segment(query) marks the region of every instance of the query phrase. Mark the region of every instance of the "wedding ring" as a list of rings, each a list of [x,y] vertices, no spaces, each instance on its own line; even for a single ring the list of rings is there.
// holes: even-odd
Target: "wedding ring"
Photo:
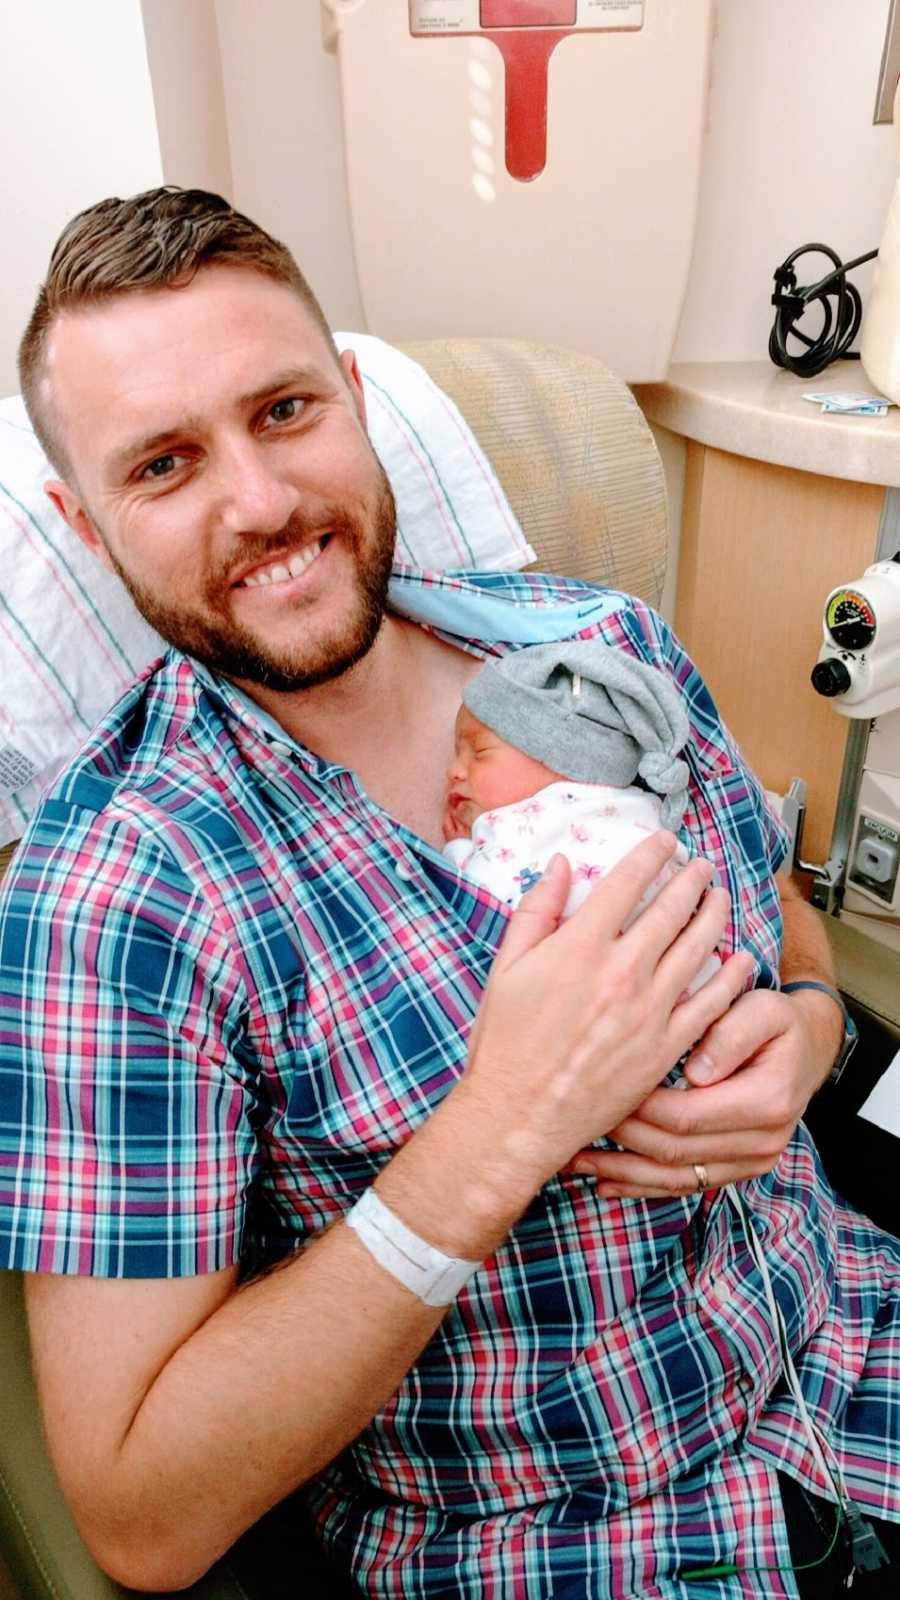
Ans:
[[[709,1177],[705,1166],[699,1163],[693,1163],[693,1169],[697,1182],[697,1191],[702,1192],[706,1190],[710,1187]]]

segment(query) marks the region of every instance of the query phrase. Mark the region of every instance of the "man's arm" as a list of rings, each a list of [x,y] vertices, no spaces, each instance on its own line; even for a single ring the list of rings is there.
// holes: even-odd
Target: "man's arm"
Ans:
[[[112,1281],[31,1276],[27,1291],[36,1369],[51,1453],[83,1534],[101,1564],[132,1588],[179,1589],[197,1578],[252,1521],[347,1445],[392,1393],[441,1319],[374,1262],[352,1230],[337,1225],[280,1271],[236,1291],[233,1270],[181,1281]],[[617,931],[674,848],[674,840],[657,834],[623,861],[569,921],[558,927],[570,875],[560,861],[518,909],[494,964],[462,1081],[378,1176],[377,1192],[405,1223],[448,1254],[481,1260],[495,1249],[537,1189],[584,1139],[599,1137],[643,1099],[676,1057],[720,1015],[747,980],[749,959],[738,955],[686,1002],[678,997],[722,937],[728,897],[714,890],[694,915],[710,873],[702,861],[684,868],[624,936]]]
[[[31,1275],[25,1282],[35,1370],[51,1455],[86,1542],[105,1569],[130,1588],[176,1590],[194,1582],[251,1522],[337,1454],[386,1402],[440,1321],[444,1311],[424,1305],[377,1265],[351,1230],[339,1225],[281,1269],[235,1293],[235,1268],[198,1278],[130,1281]],[[448,1189],[465,1188],[457,1157],[462,1144],[478,1160],[477,1127],[456,1125],[450,1113],[410,1150],[408,1179],[425,1214],[446,1213]],[[540,1180],[522,1164],[506,1186],[497,1185],[489,1218],[471,1216],[464,1197],[449,1224],[429,1235],[449,1253],[487,1254],[496,1233],[511,1224]],[[378,1185],[385,1202],[394,1200],[395,1174],[386,1171]]]
[[[836,987],[837,981],[829,943],[821,922],[802,895],[791,877],[784,873],[778,876],[783,916],[783,950],[779,973],[783,983],[807,979]],[[814,1037],[818,1070],[812,1091],[820,1087],[839,1051],[844,1031],[843,1010],[828,996],[816,991],[799,991],[790,995],[790,1000],[804,1010]]]
[[[843,1038],[843,1012],[833,999],[818,992],[805,990],[787,995],[759,989],[741,997],[698,1043],[684,1070],[692,1092],[658,1089],[611,1134],[623,1151],[580,1151],[579,1170],[597,1177],[600,1192],[606,1196],[657,1197],[688,1193],[696,1188],[695,1164],[705,1166],[712,1188],[755,1176],[771,1169],[783,1151],[812,1096],[826,1078]],[[835,986],[835,979],[828,941],[820,922],[786,874],[778,874],[784,925],[781,977],[784,982],[806,979]]]

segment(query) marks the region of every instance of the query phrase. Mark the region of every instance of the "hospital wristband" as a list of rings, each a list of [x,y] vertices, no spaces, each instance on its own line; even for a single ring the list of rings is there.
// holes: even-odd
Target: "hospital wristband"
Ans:
[[[383,1203],[373,1188],[368,1188],[346,1216],[345,1221],[380,1265],[428,1306],[449,1306],[481,1262],[448,1256],[413,1232]]]

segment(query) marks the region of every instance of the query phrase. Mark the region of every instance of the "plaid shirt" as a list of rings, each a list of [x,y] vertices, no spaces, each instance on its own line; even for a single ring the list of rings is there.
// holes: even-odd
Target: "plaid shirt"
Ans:
[[[130,689],[42,803],[4,886],[0,918],[0,1235],[10,1267],[115,1276],[170,1276],[273,1261],[343,1214],[461,1075],[470,1027],[508,912],[368,799],[348,770],[315,758],[227,683],[173,652]],[[473,1277],[392,1399],[311,1491],[323,1537],[371,1595],[516,1597],[795,1594],[792,1578],[775,1573],[691,1587],[678,1571],[718,1560],[759,1567],[789,1562],[774,1469],[823,1490],[786,1387],[759,1277],[726,1200],[600,1201],[591,1182],[567,1173],[545,1184],[505,1243]],[[772,1172],[746,1186],[810,1409],[828,1434],[853,1493],[881,1516],[900,1516],[900,1247],[836,1204],[802,1128]],[[776,983],[781,922],[772,873],[785,852],[780,828],[719,720],[702,680],[659,616],[627,597],[537,575],[403,573],[392,584],[392,605],[480,656],[548,637],[598,636],[673,675],[691,723],[685,843],[712,859],[733,900],[727,943],[754,951],[758,984]]]

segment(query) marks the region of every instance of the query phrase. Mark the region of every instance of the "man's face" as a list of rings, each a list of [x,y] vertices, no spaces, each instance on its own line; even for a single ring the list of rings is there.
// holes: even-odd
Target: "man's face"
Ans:
[[[251,271],[219,266],[202,270],[187,288],[145,291],[61,317],[51,331],[47,362],[54,403],[76,484],[54,483],[47,490],[85,543],[123,578],[143,615],[169,642],[232,678],[286,692],[312,686],[341,674],[370,648],[381,624],[395,536],[394,504],[387,480],[367,440],[361,382],[352,354],[337,358],[293,291]]]

